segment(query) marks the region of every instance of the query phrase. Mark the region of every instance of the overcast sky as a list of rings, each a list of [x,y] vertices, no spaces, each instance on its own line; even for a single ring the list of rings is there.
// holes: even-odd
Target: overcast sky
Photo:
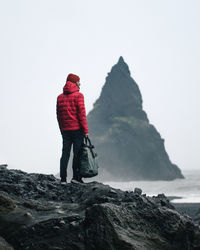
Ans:
[[[200,168],[199,150],[200,146],[200,116],[199,112],[200,102],[200,76],[199,72],[200,58],[200,1],[192,0],[83,0],[0,0],[0,87],[0,163],[7,163],[10,168],[16,168],[30,172],[57,173],[59,169],[59,161],[61,154],[61,138],[56,119],[56,98],[61,93],[68,73],[74,73],[79,75],[81,79],[81,91],[84,95],[87,113],[91,110],[95,101],[99,96],[106,77],[111,68],[118,60],[121,55],[129,66],[132,76],[136,81],[140,89],[143,99],[143,107],[147,114],[151,124],[153,124],[165,140],[165,146],[171,160],[183,170]]]

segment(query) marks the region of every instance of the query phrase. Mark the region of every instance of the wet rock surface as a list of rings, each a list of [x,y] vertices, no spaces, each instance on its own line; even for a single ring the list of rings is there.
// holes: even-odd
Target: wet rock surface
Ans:
[[[194,224],[191,218],[187,215],[178,213],[163,193],[155,197],[148,197],[142,193],[141,189],[136,188],[134,192],[125,192],[97,182],[93,182],[85,184],[68,184],[65,186],[61,186],[59,180],[52,175],[34,174],[28,174],[19,170],[8,170],[5,168],[0,168],[0,236],[1,234],[0,244],[7,244],[6,249],[10,249],[23,250],[28,249],[32,250],[59,249],[82,249],[86,250],[95,249],[126,249],[178,249],[182,250],[187,249],[200,249],[200,231],[199,226]]]
[[[8,244],[5,240],[5,239],[0,236],[0,249],[3,250],[14,250],[13,247]]]
[[[184,213],[188,215],[192,218],[195,223],[195,224],[199,224],[200,226],[200,203],[173,203],[173,204],[177,211],[182,212],[180,213]]]

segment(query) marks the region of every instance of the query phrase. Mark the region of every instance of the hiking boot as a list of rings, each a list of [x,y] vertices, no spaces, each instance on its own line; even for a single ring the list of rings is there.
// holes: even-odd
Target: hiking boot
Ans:
[[[84,182],[81,178],[79,181],[80,183],[84,183]]]
[[[78,180],[73,178],[71,181],[71,183],[80,184],[80,183],[84,183],[82,179]]]
[[[62,185],[66,185],[67,183],[67,181],[62,181],[61,179],[60,184]]]

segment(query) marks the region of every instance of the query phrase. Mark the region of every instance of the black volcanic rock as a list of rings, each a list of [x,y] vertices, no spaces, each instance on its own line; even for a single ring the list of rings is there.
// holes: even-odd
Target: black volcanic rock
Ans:
[[[200,203],[173,203],[173,204],[177,211],[182,212],[180,213],[184,213],[188,215],[192,218],[195,223],[200,225]]]
[[[5,240],[5,239],[0,236],[0,250],[14,250],[13,247],[10,246]]]
[[[134,249],[137,250],[146,249],[167,250],[196,250],[200,249],[200,231],[199,226],[195,225],[190,217],[184,214],[178,213],[166,197],[162,193],[155,197],[148,197],[142,193],[141,189],[136,188],[134,192],[124,192],[118,189],[111,188],[110,186],[95,182],[84,184],[68,184],[65,186],[61,186],[58,179],[51,175],[34,174],[30,174],[17,170],[8,170],[5,168],[0,168],[0,246],[8,247],[1,249],[30,250],[72,250],[76,249],[85,250],[100,250],[104,249],[109,250],[113,249],[118,250]]]
[[[125,181],[142,179],[153,180],[172,180],[176,178],[184,178],[179,168],[171,162],[164,146],[164,140],[152,124],[150,124],[146,114],[142,107],[142,97],[137,84],[131,76],[128,66],[120,56],[118,63],[112,67],[111,71],[106,78],[106,82],[102,89],[99,99],[95,102],[93,110],[87,116],[91,138],[97,149],[99,157],[99,164],[102,170],[101,180],[120,180]]]

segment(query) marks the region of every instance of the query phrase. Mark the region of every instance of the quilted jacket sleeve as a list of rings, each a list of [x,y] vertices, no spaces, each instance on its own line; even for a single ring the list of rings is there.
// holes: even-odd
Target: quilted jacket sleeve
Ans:
[[[56,111],[57,119],[60,130],[61,130],[61,122],[60,119],[61,121],[60,117],[61,118],[59,106],[58,102],[58,98],[57,97]]]
[[[88,128],[86,117],[86,114],[84,101],[84,97],[82,93],[79,93],[78,98],[77,104],[78,112],[78,117],[80,124],[83,129],[84,133],[87,134],[89,133]]]

